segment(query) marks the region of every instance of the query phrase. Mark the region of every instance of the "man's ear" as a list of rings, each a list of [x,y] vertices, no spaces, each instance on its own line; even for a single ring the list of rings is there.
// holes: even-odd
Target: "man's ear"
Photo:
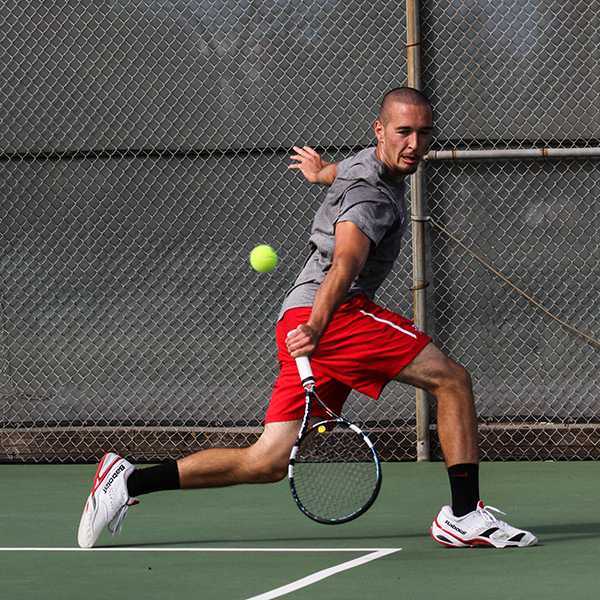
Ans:
[[[378,119],[373,123],[373,129],[378,142],[378,143],[382,143],[383,141],[383,135],[384,127],[382,122]]]

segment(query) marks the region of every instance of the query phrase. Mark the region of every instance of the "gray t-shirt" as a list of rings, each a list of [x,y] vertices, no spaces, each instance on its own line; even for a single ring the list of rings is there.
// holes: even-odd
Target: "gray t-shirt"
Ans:
[[[392,177],[386,172],[384,164],[376,158],[374,146],[364,150],[337,164],[336,178],[314,218],[310,240],[310,255],[291,289],[287,293],[280,312],[279,318],[290,308],[312,306],[317,291],[332,263],[335,238],[335,226],[337,222],[352,221],[372,242],[368,257],[362,271],[351,284],[345,300],[359,294],[364,294],[372,299],[376,291],[391,270],[400,250],[401,240],[406,227],[406,213],[404,203],[404,178]]]

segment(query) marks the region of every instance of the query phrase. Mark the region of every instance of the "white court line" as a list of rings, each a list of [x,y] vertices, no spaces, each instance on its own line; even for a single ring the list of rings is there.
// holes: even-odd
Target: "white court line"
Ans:
[[[294,548],[238,547],[226,548],[216,547],[212,548],[198,547],[181,548],[175,547],[101,547],[88,549],[84,549],[77,547],[0,547],[0,551],[13,552],[124,552],[373,552],[383,552],[387,554],[401,550],[398,548],[351,548],[347,547],[325,548]]]
[[[212,548],[198,547],[181,548],[173,547],[105,547],[86,549],[75,547],[0,547],[0,552],[116,552],[263,552],[267,553],[282,552],[316,552],[320,553],[327,552],[368,552],[368,554],[352,560],[344,562],[333,567],[318,571],[298,580],[259,595],[249,598],[245,600],[270,600],[275,599],[339,573],[391,554],[399,552],[402,548],[351,548],[347,547],[325,548],[268,548],[236,547],[228,548],[216,547]]]
[[[259,595],[248,598],[245,600],[270,600],[280,597],[297,590],[315,583],[343,571],[347,570],[401,550],[399,547],[398,549],[383,549],[377,550],[359,558],[345,562],[330,568],[319,571],[281,587],[272,590]]]

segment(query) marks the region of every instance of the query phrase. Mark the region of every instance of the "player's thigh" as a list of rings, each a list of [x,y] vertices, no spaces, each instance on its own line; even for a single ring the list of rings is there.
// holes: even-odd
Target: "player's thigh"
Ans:
[[[451,359],[432,343],[429,343],[416,357],[412,362],[401,370],[394,378],[395,380],[428,390],[434,390],[446,381],[463,376],[464,370],[460,365]]]

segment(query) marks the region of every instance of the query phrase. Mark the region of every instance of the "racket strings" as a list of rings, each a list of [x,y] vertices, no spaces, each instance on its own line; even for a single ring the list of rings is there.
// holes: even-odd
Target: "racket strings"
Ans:
[[[319,431],[317,427],[309,431],[300,444],[295,463],[294,476],[296,491],[299,500],[306,510],[324,519],[335,520],[349,516],[361,510],[371,499],[378,485],[378,471],[372,450],[361,435],[343,426],[336,426],[333,430]]]

